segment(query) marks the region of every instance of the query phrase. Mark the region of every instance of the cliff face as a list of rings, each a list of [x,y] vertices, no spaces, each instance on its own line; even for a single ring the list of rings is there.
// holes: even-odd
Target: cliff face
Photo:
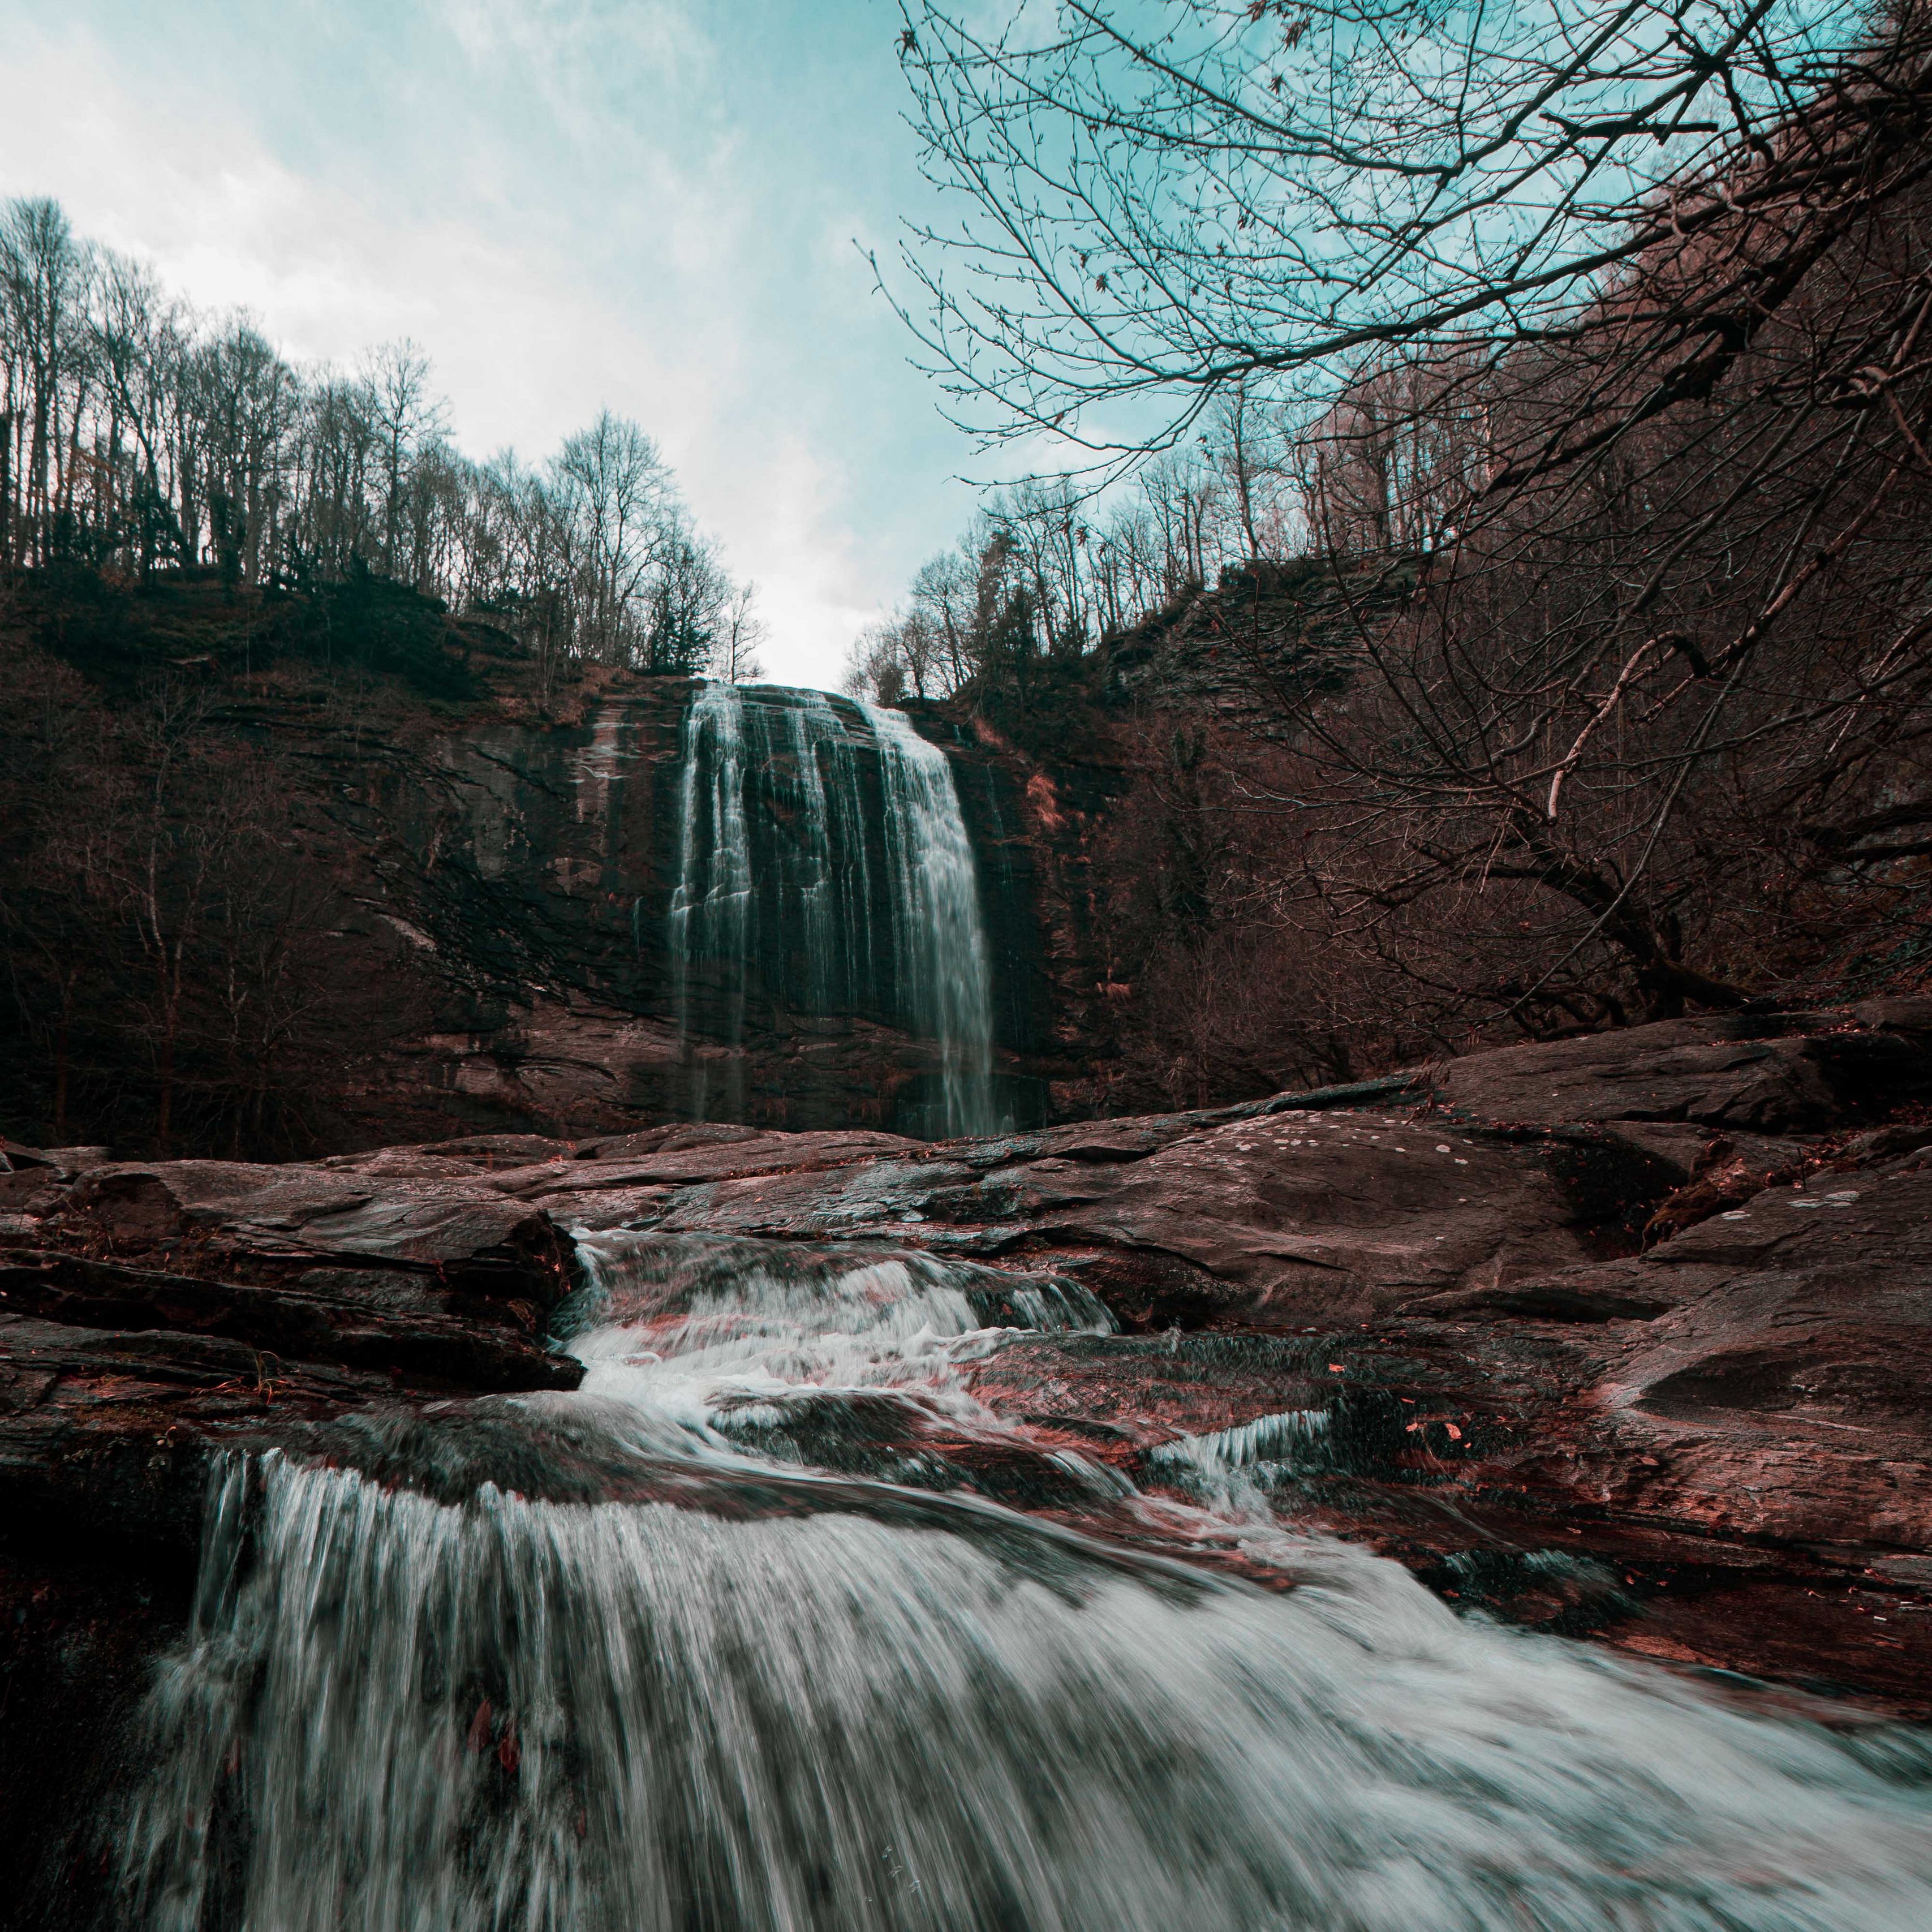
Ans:
[[[889,890],[894,858],[878,756],[861,741],[850,760],[849,796],[821,806],[830,832],[816,881],[797,876],[811,857],[797,824],[815,777],[782,724],[802,694],[752,692],[746,708],[781,722],[747,736],[742,778],[748,902],[735,951],[676,920],[680,884],[695,862],[686,820],[696,812],[700,844],[713,834],[704,812],[720,776],[708,751],[686,743],[693,686],[680,680],[614,683],[572,722],[485,720],[437,736],[418,770],[400,780],[367,772],[351,784],[356,838],[364,851],[404,853],[422,914],[402,937],[466,995],[453,1023],[407,1040],[388,1062],[392,1077],[476,1124],[580,1134],[676,1117],[716,1117],[794,1129],[856,1125],[927,1131],[938,1048],[916,1036],[908,1010],[907,946]],[[1096,981],[1091,887],[1082,842],[1088,824],[1025,760],[934,707],[916,716],[920,733],[946,751],[975,860],[991,982],[994,1084],[1000,1116],[1024,1126],[1078,1106],[1096,1043],[1082,992]]]
[[[52,962],[22,1017],[2,1124],[22,1136],[230,1152],[307,1151],[470,1130],[582,1135],[706,1116],[793,1129],[860,1126],[940,1132],[943,1052],[919,1010],[910,938],[892,883],[908,870],[868,720],[846,700],[759,687],[743,694],[742,741],[727,773],[714,741],[690,733],[693,682],[600,673],[542,704],[492,633],[437,620],[436,680],[346,674],[264,641],[272,610],[230,609],[211,589],[170,630],[116,656],[71,646],[46,614],[4,639],[16,665],[101,734],[88,758],[43,739],[46,705],[24,701],[4,722],[28,819],[43,821],[6,858],[12,882],[46,874],[42,898],[71,962],[34,932],[15,936]],[[961,715],[913,706],[915,730],[944,751],[974,859],[990,1010],[989,1120],[1022,1126],[1090,1109],[1104,1085],[1107,1017],[1088,840],[1120,773],[1090,761],[1058,775]],[[62,869],[72,825],[59,801],[106,771],[126,780],[100,808],[124,852],[105,892]],[[281,998],[290,1018],[250,1042],[214,988],[272,975],[235,1000],[246,1019]],[[152,928],[188,962],[188,994],[160,1014]],[[158,839],[175,856],[156,909],[125,888]],[[714,854],[730,835],[748,875],[737,894]],[[277,866],[287,888],[266,910],[243,903]]]

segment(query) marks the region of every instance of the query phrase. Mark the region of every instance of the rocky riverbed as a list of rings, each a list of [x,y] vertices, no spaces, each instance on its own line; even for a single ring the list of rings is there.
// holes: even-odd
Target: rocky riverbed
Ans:
[[[310,1460],[343,1455],[341,1428],[405,1427],[412,1413],[577,1386],[584,1364],[555,1345],[596,1287],[598,1244],[654,1238],[693,1280],[723,1251],[971,1263],[974,1296],[1092,1295],[1116,1330],[1026,1323],[958,1367],[963,1390],[1001,1424],[990,1433],[890,1402],[781,1417],[800,1462],[829,1474],[986,1498],[1120,1540],[1162,1541],[1111,1519],[1101,1470],[1138,1495],[1196,1500],[1208,1465],[1298,1529],[1330,1532],[1396,1558],[1456,1607],[1765,1684],[1821,1712],[1932,1716],[1932,1002],[1890,1000],[1842,1011],[1682,1021],[1484,1054],[1369,1083],[1208,1112],[1064,1126],[998,1138],[928,1144],[878,1132],[679,1125],[579,1142],[499,1135],[292,1164],[114,1160],[110,1150],[8,1148],[0,1188],[0,1924],[78,1924],[98,1875],[76,1821],[126,1768],[128,1715],[151,1656],[182,1628],[215,1452],[274,1444]],[[1240,1570],[1240,1540],[1174,1538],[1159,1553]]]

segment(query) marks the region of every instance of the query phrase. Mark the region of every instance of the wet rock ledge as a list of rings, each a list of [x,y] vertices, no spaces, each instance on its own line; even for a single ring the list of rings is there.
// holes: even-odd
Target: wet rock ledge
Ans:
[[[1122,1334],[1017,1340],[980,1366],[977,1392],[1046,1446],[1074,1446],[1158,1490],[1165,1446],[1293,1412],[1324,1419],[1279,1504],[1298,1520],[1372,1543],[1459,1604],[1693,1666],[1741,1672],[1904,1713],[1932,1710],[1932,1001],[1892,1001],[1837,1011],[1685,1021],[1491,1052],[1379,1081],[1210,1112],[1065,1126],[994,1140],[927,1144],[883,1133],[679,1125],[583,1142],[495,1135],[296,1165],[113,1160],[104,1149],[0,1149],[0,1664],[13,1702],[0,1769],[0,1844],[45,1844],[44,1794],[106,1772],[133,1666],[183,1618],[209,1455],[225,1443],[285,1441],[346,1412],[576,1385],[578,1365],[545,1346],[549,1317],[578,1280],[570,1229],[893,1244],[1083,1280],[1114,1313]]]

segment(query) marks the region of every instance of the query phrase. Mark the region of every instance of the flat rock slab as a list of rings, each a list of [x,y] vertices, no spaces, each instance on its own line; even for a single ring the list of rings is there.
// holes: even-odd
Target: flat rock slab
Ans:
[[[541,1347],[548,1315],[578,1279],[571,1232],[611,1229],[908,1247],[1079,1280],[1111,1308],[1124,1334],[1018,1339],[973,1370],[980,1397],[1027,1434],[1004,1463],[979,1468],[970,1438],[908,1442],[982,1490],[1051,1510],[1055,1457],[1076,1452],[1160,1490],[1190,1444],[1237,1431],[1297,1522],[1372,1540],[1458,1601],[1668,1658],[1874,1691],[1908,1708],[1932,1591],[1932,1432],[1923,1397],[1932,1361],[1932,1003],[1892,1001],[1840,1013],[1722,1016],[1510,1048],[1370,1082],[1233,1107],[928,1144],[886,1134],[676,1124],[577,1143],[530,1135],[484,1136],[301,1165],[8,1158],[0,1221],[0,1460],[8,1509],[131,1537],[186,1534],[208,1449],[246,1429],[256,1442],[395,1400],[570,1386],[577,1371]]]
[[[1169,1289],[1184,1280],[1204,1320],[1272,1326],[1369,1314],[1462,1285],[1492,1286],[1626,1246],[1672,1182],[1670,1170],[1616,1136],[1503,1136],[1392,1114],[1286,1112],[1260,1119],[1171,1124],[1111,1136],[1107,1159],[1049,1153],[988,1165],[974,1156],[992,1143],[946,1144],[920,1160],[884,1159],[826,1170],[750,1161],[747,1149],[726,1148],[750,1170],[680,1186],[663,1166],[617,1162],[608,1190],[560,1185],[547,1168],[532,1199],[568,1226],[817,1240],[881,1236],[958,1255],[1025,1256],[1064,1251],[1085,1257],[1122,1317],[1141,1326],[1168,1318]]]
[[[98,1238],[120,1252],[148,1253],[184,1234],[208,1241],[237,1264],[248,1257],[366,1259],[422,1270],[481,1295],[499,1294],[551,1307],[574,1285],[574,1257],[550,1219],[477,1179],[368,1178],[309,1166],[188,1161],[105,1165],[82,1174],[54,1210],[63,1226]]]
[[[1932,1002],[1887,1001],[1861,1014],[1754,1016],[1670,1022],[1581,1039],[1522,1046],[1470,1056],[1434,1071],[1431,1082],[1440,1103],[1472,1118],[1539,1124],[1622,1121],[1684,1124],[1767,1134],[1815,1133],[1932,1097]]]
[[[868,1132],[826,1132],[797,1134],[752,1133],[697,1146],[668,1146],[656,1150],[606,1150],[593,1159],[555,1160],[494,1174],[490,1184],[504,1192],[547,1200],[570,1194],[590,1194],[649,1186],[686,1186],[712,1180],[784,1173],[819,1173],[922,1154],[924,1144],[892,1136]]]
[[[0,1315],[0,1524],[8,1532],[98,1554],[118,1546],[190,1561],[198,1542],[209,1453],[225,1436],[324,1417],[389,1394],[390,1378],[374,1372],[311,1364],[269,1363],[250,1344],[231,1338],[175,1332],[99,1330],[6,1312]]]
[[[380,1276],[372,1292],[362,1276],[309,1278],[308,1286],[268,1286],[165,1274],[67,1254],[27,1250],[0,1256],[0,1312],[128,1335],[159,1330],[225,1337],[258,1352],[269,1376],[284,1362],[334,1364],[374,1371],[412,1388],[495,1391],[575,1388],[582,1378],[580,1364],[544,1349],[531,1322],[478,1322],[434,1306],[435,1290],[398,1294]]]

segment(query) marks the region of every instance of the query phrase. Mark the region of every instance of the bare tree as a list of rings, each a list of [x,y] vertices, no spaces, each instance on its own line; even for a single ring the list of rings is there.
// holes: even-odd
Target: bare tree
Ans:
[[[286,526],[291,560],[304,574],[340,575],[352,558],[377,554],[380,544],[370,518],[370,493],[381,458],[380,435],[366,386],[325,368],[304,386],[301,416],[290,447],[290,516]]]
[[[100,250],[89,332],[107,413],[106,460],[98,469],[101,494],[97,516],[111,529],[120,526],[145,582],[164,546],[178,552],[184,542],[168,508],[174,494],[165,458],[169,374],[178,364],[178,314],[148,268],[112,250]]]
[[[54,520],[62,497],[62,464],[63,418],[70,429],[78,421],[79,409],[63,409],[84,350],[83,304],[88,256],[56,202],[38,200],[9,203],[0,215],[0,345],[4,347],[4,412],[19,425],[15,435],[25,445],[15,465],[21,500],[16,541],[31,543],[36,560],[44,560],[52,539]]]
[[[766,675],[758,652],[768,635],[766,625],[755,610],[756,586],[748,580],[731,591],[722,616],[713,665],[718,676],[728,683],[754,682]]]
[[[1374,968],[1370,978],[1443,1029],[1502,1016],[1534,1029],[1742,1001],[1825,974],[1881,975],[1898,955],[1876,936],[1917,890],[1911,868],[1932,854],[1932,557],[1922,538],[1932,481],[1932,9],[1810,8],[1772,0],[1592,8],[1576,0],[1440,14],[1371,1],[1164,9],[1156,22],[1094,0],[1072,0],[988,30],[939,5],[911,9],[904,47],[935,174],[968,199],[964,238],[916,237],[907,258],[923,298],[915,323],[964,415],[993,437],[1056,434],[1096,458],[1166,451],[1105,549],[1108,605],[1149,550],[1201,586],[1216,559],[1261,549],[1250,410],[1277,440],[1276,529],[1313,550],[1295,580],[1323,609],[1318,636],[1301,605],[1215,614],[1292,767],[1256,770],[1239,805],[1292,858],[1263,894]]]
[[[1645,409],[1704,389],[1788,293],[1822,242],[1915,179],[1925,11],[1907,4],[1872,25],[1863,8],[1791,0],[1626,0],[1606,12],[1588,0],[1511,0],[1473,14],[1420,11],[1404,0],[1191,4],[1144,16],[1100,0],[1018,8],[1003,28],[929,0],[907,0],[901,49],[932,173],[969,210],[962,229],[916,231],[904,258],[923,304],[908,316],[962,406],[990,436],[1058,433],[1096,452],[1171,444],[1220,396],[1248,380],[1290,395],[1304,376],[1319,397],[1364,354],[1567,340],[1607,271],[1640,260],[1697,260],[1696,310],[1656,319],[1671,346]],[[1796,103],[1805,103],[1805,134],[1790,136]]]
[[[712,546],[690,531],[680,514],[668,520],[660,532],[660,549],[645,591],[643,634],[634,650],[638,668],[653,673],[688,675],[703,670],[712,662],[726,625],[732,588]]]
[[[218,563],[228,580],[255,581],[275,550],[285,506],[283,488],[286,444],[296,427],[300,406],[295,374],[246,316],[237,315],[219,334],[203,344],[194,364],[202,415],[210,536]]]
[[[419,445],[441,430],[445,406],[430,387],[430,367],[428,356],[410,338],[403,338],[376,348],[367,358],[363,374],[370,419],[380,438],[384,484],[384,562],[392,575],[397,574],[404,511],[404,483],[407,464]]]
[[[853,696],[869,699],[887,707],[897,708],[908,696],[908,675],[902,646],[899,622],[890,620],[866,627],[848,649],[842,682],[844,688]]]
[[[556,490],[575,539],[578,564],[586,586],[585,647],[590,655],[610,662],[629,650],[638,620],[639,602],[650,574],[669,543],[666,515],[670,494],[669,478],[654,442],[634,424],[606,411],[593,424],[567,441],[554,466]]]

